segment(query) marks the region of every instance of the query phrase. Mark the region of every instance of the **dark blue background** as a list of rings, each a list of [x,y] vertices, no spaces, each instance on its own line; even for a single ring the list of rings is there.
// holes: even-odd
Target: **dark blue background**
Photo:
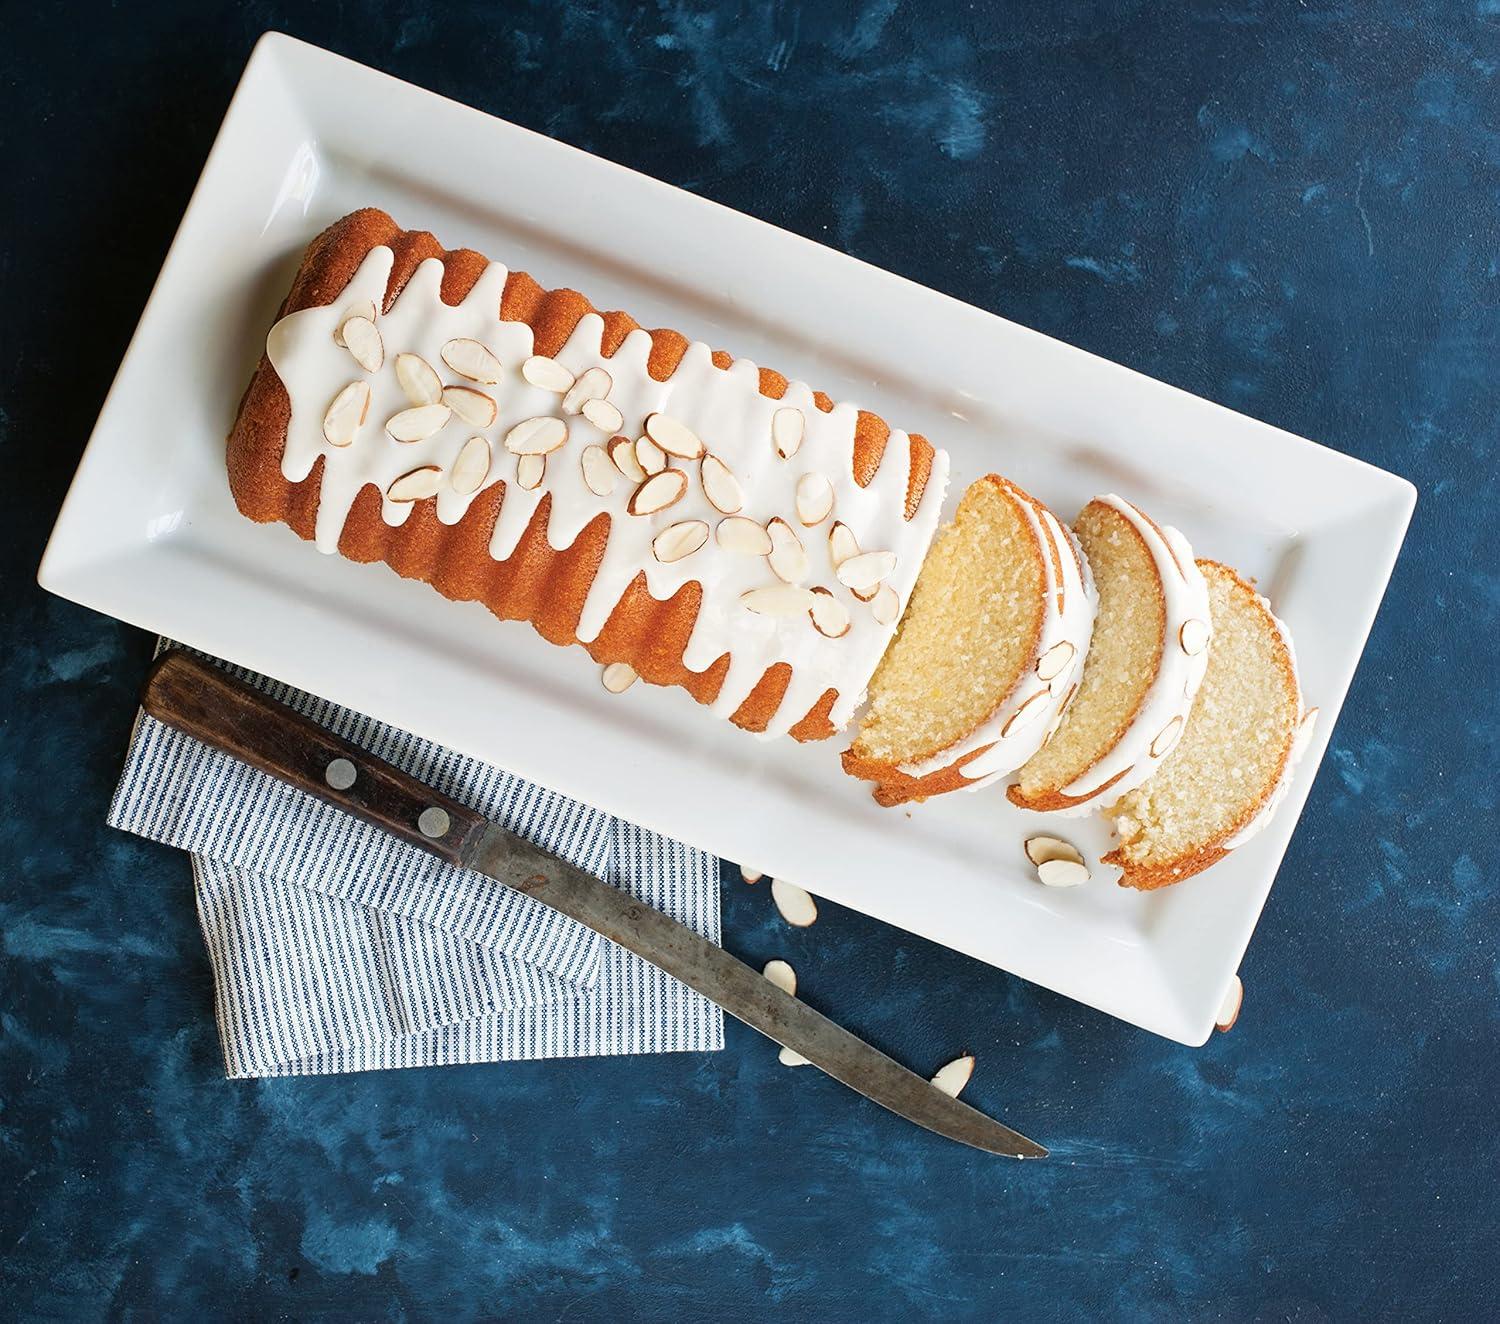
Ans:
[[[0,282],[0,878],[4,957],[0,1017],[0,1312],[38,1317],[431,1316],[714,1318],[1455,1318],[1494,1310],[1497,1267],[1497,704],[1496,434],[1500,432],[1500,2],[1207,3],[670,5],[211,4],[136,6],[6,6],[0,60],[6,172]],[[1238,1028],[1197,1052],[1173,1046],[831,905],[812,931],[791,934],[773,918],[765,889],[726,886],[726,940],[748,958],[789,957],[809,998],[923,1071],[970,1046],[980,1059],[970,1096],[1053,1146],[1048,1163],[992,1162],[904,1126],[811,1073],[782,1070],[768,1044],[734,1024],[722,1055],[482,1067],[250,1085],[222,1081],[185,858],[102,827],[150,640],[39,592],[31,581],[50,523],[255,36],[282,28],[745,211],[1411,477],[1422,490],[1413,529],[1344,716],[1243,971],[1248,995]]]

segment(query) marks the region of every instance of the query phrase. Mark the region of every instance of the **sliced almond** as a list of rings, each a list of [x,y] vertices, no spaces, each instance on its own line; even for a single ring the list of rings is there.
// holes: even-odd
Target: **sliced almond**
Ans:
[[[773,517],[765,527],[771,543],[771,550],[768,558],[772,571],[787,584],[799,584],[808,577],[810,569],[810,562],[800,539],[790,525],[778,517]]]
[[[764,877],[763,873],[741,866],[741,873],[743,881],[747,884],[753,885],[757,883]]]
[[[757,614],[780,617],[795,617],[811,610],[814,596],[810,590],[787,584],[773,584],[750,590],[741,595],[740,601],[745,608]]]
[[[831,481],[823,474],[813,471],[803,475],[797,483],[795,501],[798,518],[804,526],[812,527],[820,523],[831,514],[834,502],[834,491]]]
[[[1042,689],[1034,693],[1021,703],[1002,726],[1001,736],[1005,738],[1037,718],[1045,709],[1049,691]]]
[[[565,393],[562,403],[562,412],[572,415],[580,413],[587,402],[596,399],[605,400],[614,383],[609,372],[602,367],[596,366],[588,369],[578,376]]]
[[[1174,746],[1184,724],[1184,719],[1180,714],[1172,718],[1153,740],[1149,748],[1150,755],[1154,758],[1161,758]]]
[[[350,446],[367,416],[371,395],[369,383],[362,379],[349,383],[338,392],[326,411],[322,427],[324,438],[331,445],[339,448]]]
[[[680,421],[664,413],[656,412],[647,417],[644,425],[647,436],[666,453],[690,460],[697,459],[704,453],[704,443],[693,431]]]
[[[1216,1028],[1222,1032],[1227,1032],[1233,1028],[1241,1011],[1244,991],[1240,977],[1237,973],[1231,977],[1230,984],[1215,1018]]]
[[[558,449],[566,442],[568,435],[568,425],[561,419],[550,416],[541,416],[525,420],[517,424],[508,431],[504,440],[505,449],[515,454],[522,455],[530,454],[545,455]]]
[[[469,438],[461,449],[451,469],[450,483],[454,491],[462,495],[468,495],[478,491],[488,476],[492,459],[490,445],[485,438],[477,435]]]
[[[442,345],[440,353],[443,360],[451,370],[468,379],[483,384],[497,384],[502,380],[503,368],[497,356],[482,342],[469,338],[454,338]]]
[[[744,494],[741,485],[729,467],[715,455],[705,453],[700,464],[700,481],[707,499],[721,514],[734,515],[743,508]]]
[[[1036,867],[1051,860],[1064,859],[1080,864],[1085,862],[1081,853],[1070,843],[1062,839],[1046,835],[1038,835],[1027,839],[1024,844],[1024,850],[1029,860]]]
[[[448,406],[457,417],[472,426],[484,428],[494,424],[497,414],[497,404],[491,396],[477,389],[459,386],[449,386],[442,391],[442,403]]]
[[[776,410],[772,417],[772,436],[773,446],[779,456],[784,459],[791,458],[800,448],[805,434],[805,419],[801,410],[794,407],[783,407]]]
[[[685,496],[688,484],[686,475],[682,470],[668,469],[650,477],[636,489],[630,498],[627,508],[631,515],[647,516],[669,508]]]
[[[397,354],[394,361],[396,377],[405,395],[413,406],[438,404],[442,397],[442,385],[438,372],[423,358],[415,353],[403,352]]]
[[[376,319],[377,313],[374,302],[366,300],[355,304],[345,310],[343,317],[332,333],[332,338],[335,344],[341,347],[347,347],[346,341],[343,335],[343,328],[352,318],[361,317],[372,322]]]
[[[601,497],[609,496],[614,490],[619,474],[607,451],[601,445],[590,445],[583,450],[580,459],[585,483],[594,494]]]
[[[817,917],[817,906],[814,898],[802,888],[780,879],[773,878],[771,884],[772,897],[777,909],[787,923],[795,927],[807,927],[814,923]]]
[[[930,1080],[933,1086],[953,1098],[957,1098],[971,1078],[975,1065],[974,1055],[965,1055],[950,1062],[938,1070]]]
[[[1050,682],[1067,669],[1075,656],[1076,650],[1073,644],[1065,640],[1058,643],[1043,653],[1036,663],[1035,670],[1038,677],[1044,681]]]
[[[1290,756],[1291,760],[1300,760],[1311,742],[1317,723],[1320,711],[1318,707],[1312,707],[1304,713],[1295,732]]]
[[[720,522],[716,531],[716,538],[720,547],[727,551],[754,556],[765,556],[771,552],[773,545],[771,538],[764,527],[754,520],[743,516],[734,516]]]
[[[672,524],[653,538],[652,548],[654,556],[663,563],[673,563],[695,553],[707,542],[710,530],[708,524],[699,520],[690,520]]]
[[[836,572],[843,562],[860,554],[860,547],[851,529],[843,522],[836,522],[830,527],[829,538],[829,550],[831,562]]]
[[[782,1065],[789,1067],[798,1067],[810,1065],[809,1059],[790,1048],[784,1046],[779,1049],[778,1060]]]
[[[1037,867],[1038,878],[1045,886],[1061,888],[1076,886],[1089,881],[1090,875],[1087,866],[1080,862],[1065,858],[1054,858],[1044,862]]]
[[[634,444],[634,450],[637,463],[647,476],[659,474],[666,469],[668,462],[667,454],[647,437],[640,437]]]
[[[791,996],[796,996],[797,979],[794,969],[785,960],[773,959],[765,965],[762,972],[764,977],[777,988]]]
[[[566,393],[576,383],[573,373],[555,359],[540,355],[533,355],[524,362],[521,370],[523,379],[533,386],[560,394]]]
[[[384,362],[384,349],[382,337],[373,320],[362,315],[348,318],[342,328],[344,344],[361,368],[370,373],[377,372]]]
[[[894,571],[897,559],[892,551],[875,551],[860,553],[841,562],[837,567],[836,575],[840,582],[857,593],[867,591],[873,594],[879,584]]]
[[[645,481],[647,474],[636,457],[636,443],[624,436],[616,436],[606,443],[607,452],[619,472],[629,480],[637,484]]]
[[[623,426],[623,417],[620,411],[615,405],[604,399],[596,398],[584,402],[581,413],[588,421],[607,434],[618,433]]]
[[[387,488],[386,495],[392,502],[407,503],[437,496],[441,483],[442,471],[439,467],[430,465],[417,468],[395,479]]]
[[[1190,618],[1180,627],[1179,634],[1180,646],[1187,655],[1194,656],[1202,652],[1208,647],[1211,640],[1211,626],[1206,622],[1197,618]]]
[[[626,662],[613,662],[603,668],[601,677],[604,688],[611,693],[618,694],[629,688],[638,678],[638,672]]]
[[[849,632],[852,624],[848,609],[832,595],[828,589],[815,586],[812,590],[814,599],[809,611],[814,626],[821,634],[834,639],[841,638]]]
[[[449,421],[452,411],[446,404],[439,403],[414,407],[397,413],[386,422],[386,430],[397,442],[412,443],[424,440],[440,431]]]
[[[871,615],[879,625],[892,625],[899,619],[901,607],[899,596],[889,584],[882,584],[876,591],[871,602]]]
[[[544,479],[546,466],[546,458],[543,454],[529,453],[520,455],[517,464],[517,483],[521,488],[529,491],[538,488]]]

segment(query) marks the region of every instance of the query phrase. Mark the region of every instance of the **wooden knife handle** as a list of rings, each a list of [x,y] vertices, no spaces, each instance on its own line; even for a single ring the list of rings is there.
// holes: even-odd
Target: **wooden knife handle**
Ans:
[[[185,651],[171,651],[156,661],[148,672],[140,699],[148,715],[231,755],[455,865],[462,865],[466,848],[487,824],[478,813],[325,729],[218,668]]]

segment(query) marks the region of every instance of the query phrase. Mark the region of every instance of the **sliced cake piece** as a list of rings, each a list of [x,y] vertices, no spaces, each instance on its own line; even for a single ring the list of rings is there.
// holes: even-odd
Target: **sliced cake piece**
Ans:
[[[1285,793],[1294,761],[1310,734],[1315,713],[1304,714],[1290,635],[1263,598],[1231,569],[1211,561],[1198,562],[1208,585],[1214,637],[1205,677],[1180,740],[1149,781],[1108,809],[1121,844],[1103,859],[1124,869],[1121,885],[1147,890],[1175,883],[1211,865],[1263,827]]]
[[[1043,505],[1010,482],[992,474],[975,482],[966,492],[952,524],[941,532],[921,572],[899,631],[876,672],[869,689],[871,703],[854,744],[843,756],[845,771],[876,784],[875,799],[889,806],[991,781],[1024,763],[1046,738],[1074,689],[1092,631],[1096,600],[1086,561],[1069,533]]]
[[[1185,538],[1176,529],[1159,526],[1129,501],[1107,494],[1088,503],[1073,527],[1090,563],[1098,593],[1098,614],[1078,693],[1052,739],[1023,766],[1008,798],[1025,809],[1081,814],[1146,782],[1175,745],[1204,675],[1212,635],[1207,587]]]

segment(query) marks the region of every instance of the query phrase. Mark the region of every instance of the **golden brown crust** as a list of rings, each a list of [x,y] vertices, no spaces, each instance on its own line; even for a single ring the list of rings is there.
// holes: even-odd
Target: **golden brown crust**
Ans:
[[[543,499],[511,557],[496,562],[487,549],[506,489],[503,481],[481,493],[458,524],[442,525],[433,500],[418,502],[405,524],[389,527],[381,517],[381,494],[371,485],[360,491],[340,536],[339,553],[357,561],[382,561],[404,577],[424,580],[451,599],[481,601],[497,618],[529,621],[551,643],[575,643],[577,622],[608,538],[609,516],[601,513],[566,550],[553,550],[545,537],[550,501]],[[395,257],[383,304],[389,308],[423,260],[436,257],[445,264],[440,296],[449,304],[461,303],[488,266],[488,259],[471,249],[445,250],[429,232],[404,231],[383,210],[363,209],[341,218],[311,242],[278,316],[335,301],[373,247],[389,246]],[[323,460],[299,484],[286,481],[280,469],[290,415],[290,399],[264,353],[243,399],[227,443],[226,462],[231,490],[240,511],[253,521],[286,523],[303,539],[313,539]],[[681,662],[702,601],[700,585],[691,581],[664,603],[652,598],[642,574],[629,586],[588,651],[598,663],[626,662],[651,683],[682,686],[700,703],[713,703],[729,669],[727,654],[702,672],[692,672]],[[577,290],[546,290],[525,272],[509,272],[496,317],[530,324],[537,354],[556,355],[593,305]],[[730,720],[750,731],[766,730],[790,682],[790,667],[783,662],[769,668]],[[861,410],[855,427],[854,476],[862,487],[873,479],[891,432],[887,423]],[[647,370],[659,381],[675,372],[690,343],[675,329],[653,329]],[[790,729],[796,740],[819,740],[835,734],[829,716],[838,692],[829,689]],[[933,447],[913,434],[906,516],[914,516],[931,470]],[[603,353],[610,358],[638,325],[627,313],[604,311]],[[760,391],[771,399],[782,397],[788,379],[770,369],[760,369]],[[728,352],[714,351],[713,362],[726,371],[734,361]],[[819,410],[832,411],[833,400],[821,391],[813,397]]]
[[[1132,768],[1125,768],[1089,795],[1077,797],[1068,796],[1058,791],[1045,791],[1031,797],[1025,796],[1018,783],[1007,787],[1007,795],[1011,802],[1021,808],[1038,812],[1047,812],[1070,808],[1096,799],[1130,772]]]
[[[1102,862],[1119,866],[1124,871],[1118,881],[1120,886],[1142,891],[1155,890],[1180,882],[1208,868],[1226,857],[1231,852],[1222,848],[1205,848],[1167,864],[1148,866],[1131,866],[1124,862],[1117,848],[1101,857]]]
[[[882,806],[893,807],[912,802],[922,802],[931,797],[970,787],[975,783],[964,776],[962,770],[967,764],[992,748],[992,744],[983,746],[962,757],[950,765],[919,777],[914,777],[901,771],[899,767],[884,761],[858,755],[852,747],[841,755],[843,770],[850,776],[874,783],[873,798]]]
[[[874,783],[873,796],[880,805],[891,807],[974,786],[974,781],[963,776],[963,768],[993,747],[992,742],[958,757],[953,763],[918,777],[905,773],[895,763],[861,754],[857,740],[841,756],[843,769],[850,776]],[[1040,605],[1033,618],[1031,646],[1025,654],[1026,660],[985,722],[1007,702],[1035,664],[1045,624],[1045,605]],[[996,486],[1012,499],[1039,511],[1047,508],[1015,483],[996,474],[990,474],[974,481],[969,490],[984,482]],[[1030,535],[1028,550],[1041,576],[1049,554],[1029,524],[1024,526]],[[937,757],[944,751],[940,749],[909,760],[914,763]],[[1052,563],[1060,578],[1059,548],[1051,548]]]
[[[1204,870],[1226,857],[1231,851],[1224,844],[1246,828],[1266,805],[1286,771],[1296,737],[1297,723],[1294,719],[1283,747],[1275,773],[1256,800],[1241,811],[1232,824],[1209,841],[1174,859],[1150,864],[1131,863],[1118,846],[1100,858],[1122,869],[1119,885],[1140,890],[1153,890],[1179,882]],[[1215,573],[1227,576],[1232,582],[1233,591],[1243,595],[1247,603],[1263,616],[1276,642],[1277,666],[1284,686],[1300,710],[1301,697],[1294,663],[1284,635],[1256,589],[1233,568],[1209,559],[1199,558],[1196,563],[1206,576]]]

